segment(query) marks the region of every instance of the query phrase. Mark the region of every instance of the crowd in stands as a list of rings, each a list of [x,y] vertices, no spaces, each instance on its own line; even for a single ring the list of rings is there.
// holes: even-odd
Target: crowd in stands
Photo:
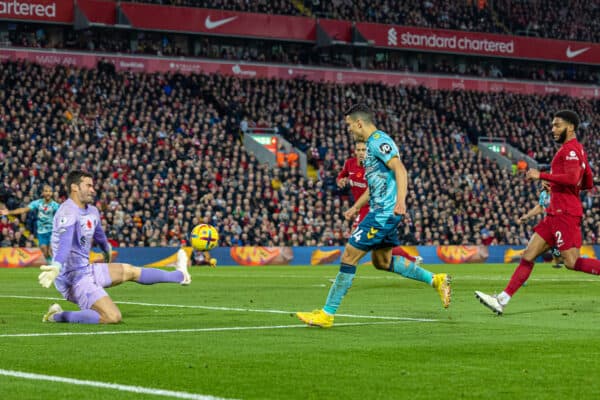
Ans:
[[[119,31],[93,30],[80,31],[68,30],[62,42],[49,42],[43,28],[11,31],[9,37],[11,46],[95,51],[99,52],[178,57],[182,56],[237,61],[278,63],[311,66],[330,66],[342,68],[354,68],[363,64],[360,60],[338,55],[324,58],[310,46],[289,43],[285,44],[266,44],[261,42],[239,43],[224,42],[222,38],[203,37],[198,46],[187,46],[178,44],[172,33],[138,32],[133,40],[128,32]],[[446,56],[430,56],[435,60],[428,62],[425,55],[418,54],[415,62],[410,62],[406,53],[394,52],[381,59],[374,54],[367,57],[365,68],[371,70],[469,76],[499,79],[507,78],[554,82],[571,82],[600,85],[600,69],[587,66],[577,66],[565,64],[551,64],[497,60],[493,62],[481,60],[464,63],[453,62],[452,57]]]
[[[478,135],[503,137],[542,162],[548,162],[556,148],[550,137],[550,115],[556,108],[573,107],[581,113],[587,149],[597,176],[600,172],[595,156],[600,153],[599,103],[554,96],[534,96],[434,90],[376,85],[339,85],[296,80],[243,79],[213,75],[189,75],[116,73],[106,68],[87,70],[70,67],[43,68],[29,63],[4,62],[0,69],[0,165],[3,177],[0,198],[11,210],[39,197],[43,183],[54,186],[60,201],[66,198],[64,178],[68,170],[81,167],[96,175],[97,201],[108,236],[119,246],[176,246],[183,242],[196,223],[210,223],[221,229],[222,245],[343,245],[352,228],[342,215],[352,202],[349,193],[336,187],[335,177],[353,148],[343,121],[343,111],[351,104],[369,98],[379,126],[392,133],[400,147],[402,158],[410,174],[409,213],[402,235],[405,244],[523,244],[531,234],[532,225],[517,225],[514,220],[535,205],[540,186],[526,182],[523,175],[502,169],[473,149]],[[305,153],[318,172],[316,181],[306,177],[296,168],[270,168],[244,152],[239,131],[254,127],[274,127]],[[583,196],[586,213],[583,230],[586,243],[600,243],[600,216],[592,211],[600,205],[598,194],[595,190]],[[27,240],[23,224],[3,219],[0,227],[1,243],[21,244]]]
[[[600,5],[597,1],[574,0],[566,2],[558,0],[497,0],[493,1],[481,0],[413,0],[409,1],[371,0],[307,0],[295,2],[291,0],[268,1],[228,0],[131,0],[137,2],[177,6],[211,8],[237,11],[291,15],[303,15],[360,22],[371,22],[433,28],[534,36],[557,39],[594,42],[600,42]]]

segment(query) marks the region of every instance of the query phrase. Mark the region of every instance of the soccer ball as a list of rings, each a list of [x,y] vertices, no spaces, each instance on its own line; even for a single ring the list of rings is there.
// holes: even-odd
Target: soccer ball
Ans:
[[[219,235],[218,231],[214,226],[206,224],[200,224],[195,227],[192,231],[191,236],[191,244],[194,249],[201,251],[206,251],[210,250],[214,248],[218,245]]]

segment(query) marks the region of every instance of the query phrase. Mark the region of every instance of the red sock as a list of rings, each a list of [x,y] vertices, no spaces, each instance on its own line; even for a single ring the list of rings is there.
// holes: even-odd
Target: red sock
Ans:
[[[512,297],[517,290],[526,282],[530,275],[532,271],[534,264],[533,262],[521,259],[520,263],[514,272],[507,286],[504,291]]]
[[[600,275],[600,260],[596,259],[586,258],[579,257],[576,261],[574,268],[577,271],[579,271],[594,275]]]
[[[413,256],[412,256],[405,251],[399,246],[398,246],[393,249],[393,255],[397,256],[401,256],[407,259],[412,262],[415,262],[416,258]]]

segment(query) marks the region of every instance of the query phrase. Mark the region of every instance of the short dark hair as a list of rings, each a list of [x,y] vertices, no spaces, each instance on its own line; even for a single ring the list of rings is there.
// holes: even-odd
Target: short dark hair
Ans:
[[[580,119],[578,115],[575,111],[569,110],[559,110],[561,111],[557,111],[554,115],[554,118],[560,118],[569,123],[574,125],[574,130],[577,130],[580,123]]]
[[[73,170],[68,173],[66,180],[66,183],[67,193],[71,193],[71,186],[72,184],[76,184],[76,185],[80,184],[83,178],[93,178],[93,176],[89,173],[85,171],[81,170]]]
[[[362,103],[358,103],[350,107],[344,114],[346,116],[350,116],[354,119],[359,118],[366,122],[370,123],[374,123],[372,111],[366,104]]]

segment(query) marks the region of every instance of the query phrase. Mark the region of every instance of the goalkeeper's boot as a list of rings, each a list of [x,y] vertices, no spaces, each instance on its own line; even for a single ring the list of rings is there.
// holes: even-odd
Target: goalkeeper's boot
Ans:
[[[209,262],[209,266],[214,268],[215,267],[217,266],[217,259],[215,258],[210,258]]]
[[[502,315],[504,307],[500,302],[497,297],[497,295],[489,295],[479,291],[475,291],[475,297],[485,306],[491,310],[498,315]]]
[[[296,315],[299,319],[308,325],[314,326],[318,326],[324,328],[329,328],[333,326],[334,319],[334,315],[327,314],[321,309],[319,310],[315,310],[311,312],[297,312]]]
[[[448,308],[451,302],[452,291],[451,290],[451,276],[445,273],[442,273],[433,275],[433,280],[432,285],[438,293],[442,302],[444,308]]]
[[[54,315],[63,312],[63,310],[59,304],[55,303],[49,307],[48,311],[43,317],[42,322],[56,322],[54,319]]]
[[[187,254],[184,249],[179,249],[177,253],[177,257],[176,270],[181,271],[183,275],[183,280],[179,283],[182,285],[189,285],[191,282],[191,276],[188,271],[188,258]]]

